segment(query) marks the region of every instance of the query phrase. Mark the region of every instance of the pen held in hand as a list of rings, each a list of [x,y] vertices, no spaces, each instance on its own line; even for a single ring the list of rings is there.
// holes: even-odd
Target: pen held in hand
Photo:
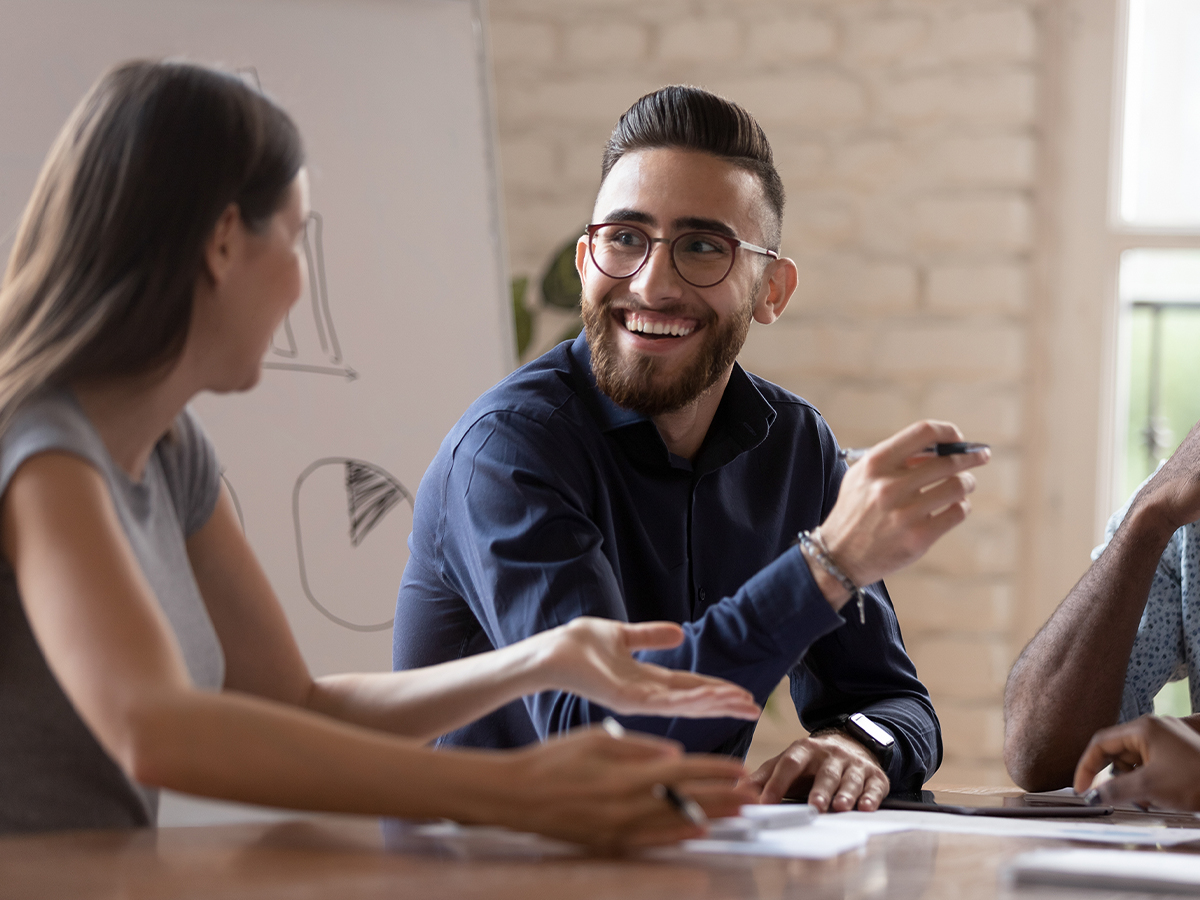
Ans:
[[[697,827],[708,828],[709,821],[700,804],[692,798],[684,796],[668,785],[655,784],[652,791],[655,797],[659,799],[664,799],[691,824]]]
[[[601,726],[607,734],[616,739],[620,739],[624,737],[626,732],[622,725],[611,716],[605,716],[601,723]]]
[[[948,442],[938,443],[928,446],[914,455],[914,457],[935,456],[943,456],[974,453],[990,449],[990,445],[983,443],[965,442]],[[852,464],[864,456],[872,448],[840,448],[838,452],[838,457],[845,460],[848,464]]]

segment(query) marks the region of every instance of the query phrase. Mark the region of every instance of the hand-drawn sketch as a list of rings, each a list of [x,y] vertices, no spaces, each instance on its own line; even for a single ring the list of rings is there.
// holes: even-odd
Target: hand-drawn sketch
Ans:
[[[280,329],[272,339],[269,357],[262,363],[265,369],[289,370],[340,376],[351,382],[359,376],[354,369],[344,364],[330,309],[326,282],[322,236],[323,221],[319,213],[312,211],[306,222],[304,242],[308,279],[307,291],[310,297],[314,324],[322,358],[315,358],[307,362],[297,343],[289,312]],[[236,68],[236,72],[247,85],[262,93],[263,87],[256,66],[249,65]]]
[[[269,353],[263,364],[264,369],[278,369],[339,376],[351,381],[358,377],[358,373],[344,362],[330,307],[325,271],[323,243],[323,219],[317,211],[311,211],[306,222],[303,243],[308,273],[307,286],[313,322],[320,354],[313,348],[303,348],[298,343],[289,312],[280,328],[273,337]]]
[[[293,488],[293,514],[300,579],[305,596],[322,614],[337,624],[360,633],[392,628],[392,620],[370,622],[373,612],[393,604],[405,560],[406,540],[411,527],[413,496],[397,479],[379,466],[357,459],[340,457],[319,459],[303,470]],[[364,574],[375,578],[378,590],[368,590],[368,596],[348,597],[343,594],[345,583],[362,583]],[[408,516],[386,516],[400,505],[407,504]],[[348,529],[334,526],[341,518],[339,507],[348,515]],[[365,547],[367,537],[379,531],[386,521],[387,528]]]

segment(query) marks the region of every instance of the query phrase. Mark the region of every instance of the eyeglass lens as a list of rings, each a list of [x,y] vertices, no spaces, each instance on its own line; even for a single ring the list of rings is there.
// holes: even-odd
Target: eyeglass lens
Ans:
[[[695,232],[682,234],[670,243],[675,268],[683,279],[694,286],[705,287],[717,284],[728,275],[734,261],[734,244],[725,237],[711,233]],[[637,272],[648,258],[652,244],[648,236],[638,228],[621,224],[602,225],[593,232],[590,244],[593,261],[602,272],[612,278],[630,277]]]

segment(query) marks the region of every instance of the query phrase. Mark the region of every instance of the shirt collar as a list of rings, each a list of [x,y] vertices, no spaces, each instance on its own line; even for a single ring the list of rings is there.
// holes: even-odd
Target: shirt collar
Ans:
[[[735,362],[732,373],[704,442],[692,468],[699,472],[708,471],[720,467],[742,453],[755,447],[765,439],[777,413],[741,366]],[[658,449],[652,454],[678,468],[687,467],[686,462],[669,454],[653,422],[642,414],[620,407],[598,388],[591,364],[591,355],[585,332],[581,331],[570,349],[582,397],[604,432],[630,431],[640,434],[637,441],[644,449],[649,437],[647,430],[652,431]]]

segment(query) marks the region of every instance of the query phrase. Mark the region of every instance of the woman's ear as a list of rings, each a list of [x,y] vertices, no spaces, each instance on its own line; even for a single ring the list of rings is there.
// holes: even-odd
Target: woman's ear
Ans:
[[[245,238],[245,227],[242,221],[239,208],[236,204],[230,203],[223,212],[205,244],[204,250],[205,270],[214,285],[221,284],[232,267],[241,248],[241,243]]]

